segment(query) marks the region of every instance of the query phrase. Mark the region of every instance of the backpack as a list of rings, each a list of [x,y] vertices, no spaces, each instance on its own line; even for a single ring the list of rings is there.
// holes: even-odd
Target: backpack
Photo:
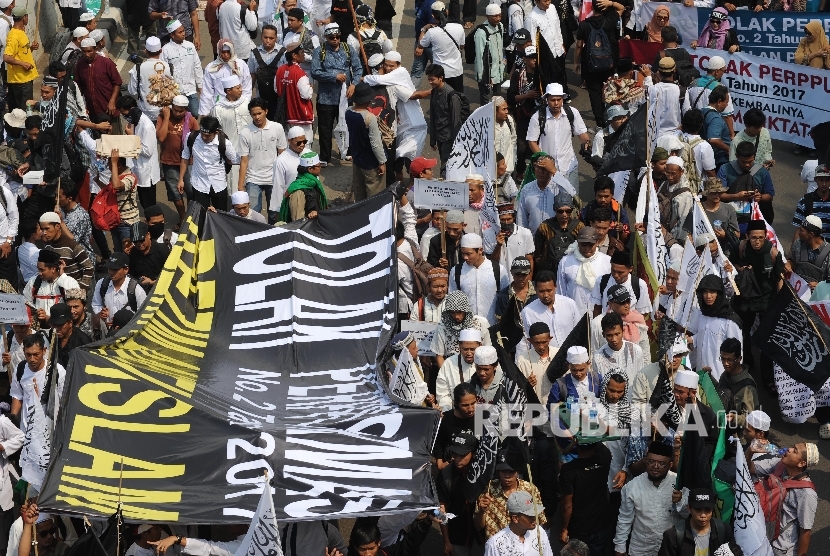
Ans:
[[[460,119],[462,124],[468,119],[471,113],[470,104],[469,100],[463,93],[456,91],[452,91],[451,95],[457,97],[460,103]]]
[[[483,52],[484,59],[483,62],[483,73],[481,81],[486,83],[490,81],[489,71],[491,60],[491,56],[489,46],[490,37],[499,32],[498,28],[495,32],[489,33],[484,23],[480,24],[466,37],[464,48],[464,52],[465,62],[469,64],[475,64],[476,60],[476,48],[474,36],[480,29],[484,31],[485,35],[485,44]],[[498,26],[503,28],[502,23]]]
[[[565,256],[567,249],[576,239],[575,227],[581,222],[577,219],[574,219],[569,222],[567,229],[563,232],[559,229],[555,229],[553,234],[548,241],[545,250],[543,261],[544,269],[556,272],[560,261]]]
[[[11,175],[15,176],[18,168],[26,162],[26,161],[17,149],[6,145],[0,146],[0,169],[4,170]]]
[[[418,245],[407,237],[406,240],[409,244],[415,257],[414,261],[408,257],[400,253],[397,254],[397,258],[409,267],[413,275],[413,301],[420,298],[424,298],[428,292],[428,274],[433,268],[421,255]]]
[[[688,141],[683,137],[680,138],[683,148],[680,155],[684,163],[684,172],[691,191],[695,195],[701,191],[702,179],[698,170],[694,150],[697,145],[704,142],[704,139],[700,138]]]
[[[135,293],[137,285],[137,281],[128,276],[127,304],[134,314],[137,313],[138,309],[137,299]],[[99,293],[102,303],[104,302],[105,294],[109,286],[112,281],[110,277],[105,277],[101,280],[101,284],[99,288]]]
[[[540,138],[546,134],[546,123],[548,107],[549,106],[545,105],[539,108],[538,114],[538,118],[540,133]],[[575,129],[574,124],[575,116],[572,108],[568,104],[563,104],[563,108],[570,125],[572,134],[575,134]]]
[[[253,48],[252,53],[256,60],[258,65],[255,74],[256,83],[259,95],[267,101],[272,102],[277,99],[275,87],[275,79],[277,70],[285,49],[281,49],[269,64],[265,63],[258,48]]]
[[[682,60],[676,63],[676,75],[679,85],[684,88],[688,88],[695,81],[700,78],[700,71],[688,60]]]
[[[587,45],[588,51],[587,53],[588,67],[589,72],[600,72],[610,70],[614,67],[614,62],[613,55],[609,38],[604,29],[591,24],[591,29],[588,38]]]
[[[365,55],[367,60],[376,54],[383,54],[383,50],[380,38],[382,31],[378,29],[376,29],[374,34],[370,36],[357,36],[357,31],[351,35],[358,41],[358,44],[362,44]]]
[[[252,31],[248,30],[245,24],[245,19],[246,11],[248,11],[248,5],[244,3],[240,5],[240,21],[242,29],[248,32],[250,39],[252,40],[256,39],[257,35],[257,30]]]
[[[496,261],[491,261],[492,266],[493,270],[493,274],[497,290],[501,290],[500,281],[501,276],[500,271],[500,264]],[[461,284],[460,280],[461,276],[461,270],[464,263],[463,262],[457,264],[454,268],[454,278],[456,286],[459,291],[461,290]]]
[[[797,525],[796,518],[781,529],[781,521],[787,490],[799,488],[810,488],[815,490],[814,482],[797,478],[783,480],[782,476],[785,469],[783,463],[778,463],[773,472],[754,484],[755,490],[758,495],[761,508],[763,512],[767,528],[767,535],[771,542],[778,538],[781,534],[795,524]]]
[[[80,59],[82,51],[79,49],[71,49],[67,48],[61,55],[61,58],[66,52],[66,50],[72,50],[72,51],[64,64],[66,68],[67,72],[67,77],[74,80],[75,74],[75,70],[77,62]]]
[[[718,395],[723,405],[725,412],[728,413],[739,409],[735,404],[734,398],[742,389],[748,386],[758,387],[755,381],[751,376],[728,386],[721,387],[719,382],[716,385]]]
[[[641,298],[640,281],[637,276],[631,275],[631,284],[633,292],[635,297],[634,304]],[[602,297],[605,291],[611,276],[610,274],[606,274],[601,277],[600,282],[600,296]]]
[[[128,195],[121,205],[118,205],[116,192],[110,183],[100,190],[94,201],[90,207],[89,214],[91,220],[94,227],[103,231],[111,230],[118,226],[122,221],[120,212],[127,202],[131,202],[131,197]],[[129,174],[129,171],[122,175]]]
[[[218,148],[221,160],[224,161],[225,172],[227,175],[231,171],[233,164],[229,162],[226,156],[226,135],[220,130],[218,133],[219,143]],[[194,130],[189,133],[187,140],[187,147],[192,151],[196,138],[200,134],[200,130]]]
[[[691,192],[690,187],[682,187],[670,192],[667,191],[667,182],[664,182],[658,190],[657,193],[660,216],[661,221],[669,231],[673,230],[679,223],[676,218],[672,218],[672,202],[674,198],[685,192]]]

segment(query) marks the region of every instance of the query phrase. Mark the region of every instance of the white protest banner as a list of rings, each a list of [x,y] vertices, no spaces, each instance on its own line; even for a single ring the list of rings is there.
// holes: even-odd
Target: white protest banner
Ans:
[[[767,117],[766,126],[772,139],[782,140],[813,148],[813,141],[809,134],[812,125],[830,120],[830,105],[827,101],[827,95],[830,91],[830,73],[824,70],[741,53],[729,54],[722,50],[698,49],[690,51],[693,64],[703,70],[711,56],[718,55],[727,59],[727,72],[720,81],[728,87],[735,110],[734,119],[736,131],[743,129],[742,115],[751,108],[759,108]]]
[[[481,174],[487,180],[495,180],[496,172],[495,131],[495,107],[491,102],[476,109],[462,125],[454,141],[450,156],[446,162],[446,179],[453,181],[464,181],[469,174]]]
[[[641,184],[641,189],[647,189],[650,195],[648,203],[648,218],[646,240],[645,245],[649,260],[657,280],[658,285],[664,286],[667,272],[667,264],[668,250],[661,229],[658,197],[655,188],[650,185],[650,169],[646,175],[647,179]],[[655,291],[655,296],[659,296],[659,292]]]
[[[468,208],[469,200],[469,187],[467,182],[431,180],[416,178],[415,181],[413,202],[415,207],[437,210],[463,210]]]
[[[426,397],[429,394],[427,385],[423,380],[415,366],[414,362],[408,349],[403,349],[389,383],[389,388],[394,395],[406,401],[416,404],[420,404]]]
[[[742,448],[738,443],[735,460],[736,476],[734,487],[735,492],[734,511],[734,534],[735,542],[739,545],[746,556],[774,556],[773,550],[767,537],[765,519],[754,484],[753,479],[749,471]]]
[[[279,527],[276,519],[272,495],[273,488],[269,485],[266,474],[264,482],[263,491],[256,512],[253,516],[248,531],[240,545],[233,556],[283,556]]]
[[[9,324],[28,324],[30,321],[25,303],[25,299],[23,295],[15,294],[0,294],[0,323]]]
[[[429,322],[408,320],[401,320],[401,331],[408,331],[412,333],[418,346],[418,354],[424,356],[433,356],[436,354],[429,349],[434,334],[438,324]]]
[[[803,301],[808,302],[812,294],[808,281],[794,272],[792,272],[788,280],[796,293]]]

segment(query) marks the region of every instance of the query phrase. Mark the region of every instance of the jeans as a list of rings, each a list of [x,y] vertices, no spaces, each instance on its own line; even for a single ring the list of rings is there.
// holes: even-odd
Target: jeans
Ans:
[[[411,71],[411,76],[416,85],[418,81],[422,78],[425,68],[428,63],[432,63],[433,59],[432,50],[431,46],[424,48],[421,56],[415,56]]]
[[[198,93],[194,93],[187,96],[189,104],[188,105],[188,111],[193,115],[198,115],[199,102]]]
[[[111,230],[111,232],[113,239],[113,252],[123,252],[123,239],[130,239],[130,233],[131,225],[122,222],[122,223]]]
[[[250,182],[246,182],[245,187],[249,195],[251,208],[255,212],[260,213],[262,208],[262,197],[264,194],[265,200],[265,206],[269,207],[273,188],[273,184],[257,184]]]
[[[339,119],[339,106],[322,104],[318,102],[316,106],[318,119],[318,131],[320,144],[319,147],[319,157],[321,162],[329,163],[331,159],[333,130]]]

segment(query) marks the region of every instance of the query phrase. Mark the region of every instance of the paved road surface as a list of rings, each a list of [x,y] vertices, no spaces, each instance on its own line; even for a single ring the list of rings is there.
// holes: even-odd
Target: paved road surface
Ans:
[[[776,401],[765,392],[761,392],[762,408],[773,417],[773,440],[781,446],[803,441],[817,442],[822,456],[819,466],[810,473],[816,484],[820,500],[809,555],[825,554],[830,543],[830,504],[827,499],[830,494],[830,444],[818,439],[818,425],[813,418],[802,426],[782,423]],[[773,140],[774,156],[777,163],[771,172],[777,193],[775,199],[777,232],[784,245],[790,245],[795,230],[790,224],[795,205],[806,189],[800,181],[800,169],[806,157],[792,155],[793,145]],[[397,0],[396,7],[399,15],[394,22],[396,49],[402,53],[404,67],[411,67],[415,38],[414,21],[414,8],[407,1],[405,9],[403,0]],[[350,203],[351,164],[331,165],[323,170],[322,179],[330,199]],[[595,126],[586,91],[579,88],[579,79],[569,63],[569,79],[574,96],[572,106],[581,112],[589,128]],[[593,168],[580,159],[580,194],[583,199],[592,199]],[[433,556],[441,554],[443,545],[439,531],[434,529],[422,548],[422,554]],[[168,222],[175,222],[176,214],[172,204],[166,202],[165,186],[158,184],[157,198],[164,207]],[[477,87],[472,77],[472,71],[468,66],[465,81],[466,92],[475,109],[478,99]],[[207,26],[202,24],[202,64],[209,62],[211,55]],[[123,54],[118,63],[125,80],[132,63],[123,61]],[[343,520],[341,526],[347,539],[352,525],[352,520]],[[431,157],[437,154],[427,146],[424,154]],[[484,13],[485,0],[479,7],[479,14]],[[423,101],[424,110],[428,110],[428,102]],[[119,52],[119,42],[112,51]],[[421,88],[428,86],[424,78]],[[555,541],[554,550],[560,545]],[[558,515],[555,521],[558,527]]]

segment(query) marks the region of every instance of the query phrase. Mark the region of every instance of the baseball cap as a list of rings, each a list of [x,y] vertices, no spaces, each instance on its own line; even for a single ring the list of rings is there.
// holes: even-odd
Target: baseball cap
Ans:
[[[28,15],[28,11],[26,7],[24,6],[17,6],[12,10],[12,14],[14,18],[21,18],[27,15]]]
[[[122,268],[129,267],[129,257],[125,253],[121,252],[117,252],[112,254],[105,264],[107,269],[117,270]]]
[[[818,166],[817,167],[815,171],[815,177],[830,177],[830,167],[827,167],[829,166],[823,164]]]
[[[142,242],[145,238],[148,232],[149,234],[149,229],[146,223],[142,221],[139,221],[131,225],[130,230],[130,240],[134,243]]]
[[[507,454],[503,452],[500,452],[497,457],[495,470],[498,471],[516,471],[510,464],[507,460]]]
[[[52,325],[61,325],[71,320],[72,316],[70,307],[65,303],[55,303],[50,309],[49,323]]]
[[[440,11],[445,9],[445,3],[439,0],[434,2],[433,2],[431,7],[431,11]]]
[[[631,301],[631,297],[628,289],[624,286],[617,284],[608,289],[607,296],[608,302],[613,302],[619,304],[627,303]]]
[[[531,36],[529,30],[525,29],[526,28],[522,28],[517,30],[514,34],[512,42],[518,44],[523,44],[531,40]]]
[[[706,508],[711,509],[715,509],[717,500],[714,492],[708,489],[701,488],[691,490],[688,497],[688,507],[695,509],[702,509]]]
[[[465,455],[475,450],[478,445],[478,440],[471,434],[462,432],[453,434],[448,447],[447,450],[455,454],[461,455]]]
[[[544,506],[539,503],[534,504],[531,494],[525,491],[516,491],[511,494],[507,502],[507,508],[508,514],[521,514],[535,517],[540,512],[544,510]]]
[[[417,157],[410,163],[409,174],[420,174],[425,170],[436,166],[438,161],[433,158]]]
[[[511,273],[522,274],[529,274],[531,271],[531,265],[528,259],[524,257],[516,257],[512,262],[510,267]]]

